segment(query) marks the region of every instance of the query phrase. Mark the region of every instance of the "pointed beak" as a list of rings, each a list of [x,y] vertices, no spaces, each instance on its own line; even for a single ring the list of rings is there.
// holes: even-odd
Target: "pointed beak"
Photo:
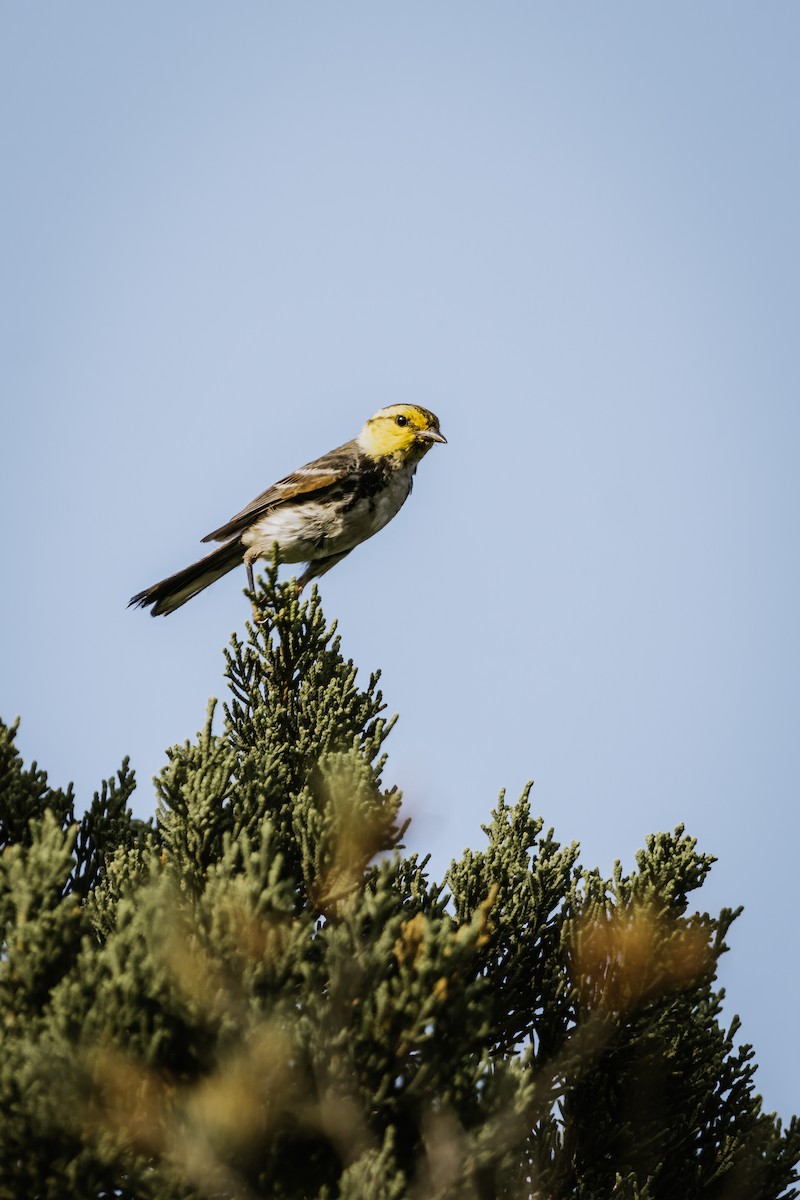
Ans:
[[[447,441],[445,437],[440,433],[431,429],[419,430],[416,435],[418,440],[428,441],[434,443],[446,444]]]

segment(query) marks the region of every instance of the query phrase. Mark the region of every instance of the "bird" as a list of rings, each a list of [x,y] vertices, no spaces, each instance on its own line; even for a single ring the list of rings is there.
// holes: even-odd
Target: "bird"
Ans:
[[[308,564],[297,582],[298,589],[329,571],[357,546],[381,530],[397,514],[412,490],[413,478],[419,462],[435,443],[446,444],[437,415],[417,404],[399,403],[386,406],[370,417],[356,437],[273,484],[227,522],[204,537],[202,542],[221,542],[220,546],[198,561],[133,596],[127,605],[150,609],[152,616],[167,615],[244,562],[251,598],[255,590],[253,563],[277,553],[278,562]]]

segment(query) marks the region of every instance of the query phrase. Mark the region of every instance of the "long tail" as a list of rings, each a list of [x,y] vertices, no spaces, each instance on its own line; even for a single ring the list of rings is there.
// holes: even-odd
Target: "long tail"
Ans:
[[[243,562],[244,550],[238,537],[214,550],[211,554],[132,597],[128,606],[152,607],[151,616],[166,615],[174,611],[191,598]]]

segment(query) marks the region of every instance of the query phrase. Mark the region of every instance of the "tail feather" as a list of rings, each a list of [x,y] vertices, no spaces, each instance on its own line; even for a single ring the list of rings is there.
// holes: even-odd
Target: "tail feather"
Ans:
[[[151,616],[166,615],[174,611],[191,598],[243,562],[244,550],[239,539],[235,538],[198,561],[132,597],[129,603],[129,607],[134,605],[145,608],[152,606]]]

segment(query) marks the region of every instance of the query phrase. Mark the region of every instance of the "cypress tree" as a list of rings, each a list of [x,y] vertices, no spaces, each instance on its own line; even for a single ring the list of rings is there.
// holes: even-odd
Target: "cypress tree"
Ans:
[[[274,1197],[278,1200],[422,1200],[429,1197],[607,1200],[790,1200],[797,1192],[800,1123],[765,1114],[754,1089],[752,1049],[735,1043],[738,1022],[724,1028],[715,971],[735,912],[699,913],[691,905],[714,862],[683,829],[650,837],[629,874],[617,864],[610,879],[580,865],[578,845],[563,846],[531,811],[528,790],[511,806],[502,795],[484,830],[484,847],[453,862],[442,883],[430,880],[427,861],[403,854],[400,794],[381,785],[388,722],[376,674],[362,688],[314,594],[304,603],[272,571],[258,598],[267,619],[227,651],[228,698],[216,733],[213,704],[196,739],[173,748],[158,779],[155,821],[135,821],[128,804],[136,781],[126,761],[78,819],[72,790],[52,789],[37,764],[26,770],[14,745],[15,726],[0,725],[0,905],[4,929],[0,973],[0,1197],[159,1200]]]

